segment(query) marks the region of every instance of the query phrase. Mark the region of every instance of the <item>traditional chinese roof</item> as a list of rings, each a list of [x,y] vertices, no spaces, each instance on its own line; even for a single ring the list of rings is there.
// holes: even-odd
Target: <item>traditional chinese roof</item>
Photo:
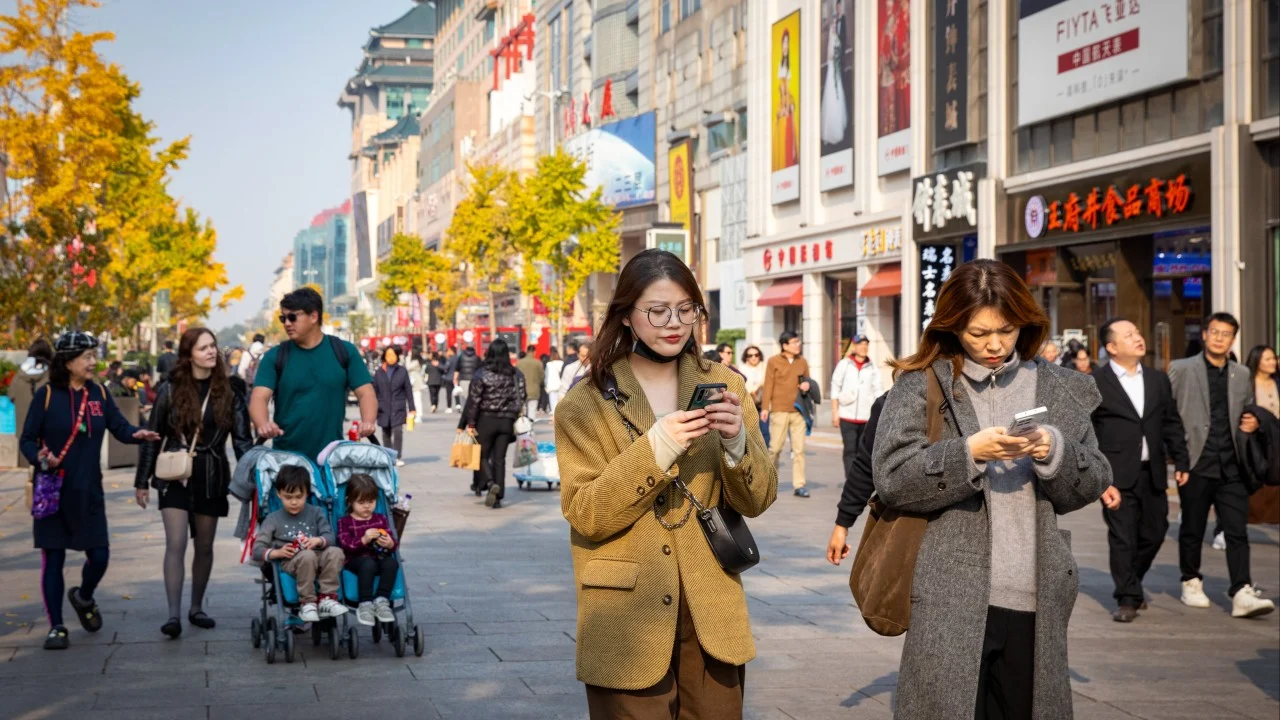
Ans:
[[[395,21],[382,26],[371,29],[370,34],[375,37],[422,38],[430,38],[436,35],[436,10],[434,4],[422,3],[411,9]]]
[[[410,61],[416,64],[433,62],[435,51],[431,48],[390,48],[379,46],[366,48],[365,55],[369,60],[375,60]]]
[[[386,145],[391,144],[397,145],[420,132],[417,115],[407,112],[396,124],[384,131],[373,136],[370,140],[370,146]]]

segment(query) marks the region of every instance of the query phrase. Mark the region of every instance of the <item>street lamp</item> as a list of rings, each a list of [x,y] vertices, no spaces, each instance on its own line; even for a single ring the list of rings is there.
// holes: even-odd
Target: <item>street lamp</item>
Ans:
[[[550,152],[554,152],[556,147],[555,124],[554,116],[556,105],[560,98],[568,95],[569,93],[565,87],[557,90],[542,91],[540,90],[534,91],[532,95],[524,96],[526,100],[532,101],[534,96],[540,96],[548,99],[548,114],[549,148]]]

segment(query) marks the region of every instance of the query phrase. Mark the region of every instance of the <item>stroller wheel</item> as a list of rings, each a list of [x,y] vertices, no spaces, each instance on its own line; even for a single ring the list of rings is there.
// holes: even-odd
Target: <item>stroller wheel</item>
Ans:
[[[382,636],[382,628],[380,623],[375,623],[372,629],[372,638],[374,643],[376,644],[380,643]]]
[[[347,632],[348,654],[350,659],[355,660],[359,654],[359,635],[356,627],[353,625],[348,628]]]
[[[260,649],[262,642],[262,626],[258,618],[251,619],[251,641],[254,649]]]
[[[391,639],[393,643],[395,651],[397,657],[404,658],[406,651],[406,641],[405,634],[398,624],[392,625],[392,635]]]
[[[284,644],[285,644],[285,659],[286,663],[293,663],[295,658],[295,640],[293,632],[286,632]]]
[[[313,646],[317,647],[320,646],[323,640],[322,636],[322,632],[319,626],[319,623],[311,623],[311,631],[313,643]]]
[[[414,626],[413,646],[413,650],[416,657],[420,657],[424,654],[425,646],[425,639],[421,625]]]
[[[265,651],[265,656],[267,664],[274,664],[275,658],[277,641],[276,630],[276,621],[273,616],[272,618],[268,618],[264,629]]]
[[[335,661],[339,659],[341,652],[339,630],[335,627],[328,631],[329,646],[331,659]]]

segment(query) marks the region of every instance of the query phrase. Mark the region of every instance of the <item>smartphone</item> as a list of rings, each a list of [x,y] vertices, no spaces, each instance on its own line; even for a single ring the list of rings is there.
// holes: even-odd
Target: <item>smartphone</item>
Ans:
[[[691,411],[704,408],[708,405],[719,401],[727,389],[727,384],[721,383],[710,383],[706,384],[698,384],[695,388],[689,404],[687,410]]]
[[[1047,415],[1047,408],[1042,406],[1031,410],[1020,412],[1015,414],[1012,422],[1008,425],[1007,434],[1013,436],[1023,436],[1028,435],[1038,429],[1040,420]]]

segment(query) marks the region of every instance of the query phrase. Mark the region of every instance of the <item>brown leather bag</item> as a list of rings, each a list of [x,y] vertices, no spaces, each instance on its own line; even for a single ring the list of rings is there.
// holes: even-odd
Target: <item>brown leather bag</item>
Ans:
[[[906,632],[909,626],[913,577],[918,552],[931,515],[900,511],[886,506],[876,495],[867,503],[868,514],[852,568],[849,582],[852,593],[866,624],[876,633],[885,636],[896,636]],[[927,437],[930,445],[939,442],[942,434],[942,415],[947,409],[940,384],[933,367],[926,368]]]

